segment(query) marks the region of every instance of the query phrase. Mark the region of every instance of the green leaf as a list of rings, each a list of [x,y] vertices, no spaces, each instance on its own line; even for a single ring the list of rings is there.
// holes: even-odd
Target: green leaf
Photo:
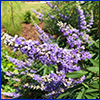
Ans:
[[[90,87],[94,88],[99,89],[99,84],[97,83],[93,83],[89,85]]]
[[[97,48],[99,48],[99,43],[96,43],[99,41],[97,41],[95,42],[94,43]]]
[[[85,71],[79,70],[81,71],[75,71],[71,73],[66,73],[66,77],[73,78],[78,78],[88,73],[89,72]]]
[[[68,94],[68,92],[66,93],[64,93],[60,95],[57,99],[60,99]]]
[[[45,66],[43,73],[43,76],[45,76],[47,72],[47,67],[49,66]]]
[[[83,82],[82,81],[82,85],[83,85],[87,88],[89,88],[89,86]]]
[[[95,99],[95,97],[89,95],[85,95],[86,98],[89,99]]]
[[[45,66],[45,65],[41,67],[37,72],[39,72],[46,67]]]
[[[11,63],[8,63],[7,66],[10,67],[14,64]]]
[[[97,60],[99,59],[99,55],[94,59]]]
[[[68,47],[70,46],[66,45],[66,49],[68,49]]]
[[[57,44],[58,42],[61,37],[60,35],[57,39]]]
[[[6,71],[4,67],[2,66],[4,65],[1,65],[1,69],[4,73]]]
[[[85,91],[85,88],[83,88],[81,93],[80,91],[76,99],[82,99],[83,96]]]
[[[88,93],[92,96],[98,97],[99,95],[99,93]]]
[[[96,89],[91,88],[87,89],[85,93],[95,92],[99,90]]]
[[[73,91],[77,91],[77,89],[82,87],[82,84],[79,84],[75,86],[64,91],[67,92],[71,93]]]
[[[91,78],[92,74],[93,73],[89,73],[89,75],[85,78],[89,79],[87,78]]]
[[[97,39],[96,42],[99,42],[99,39]]]
[[[93,66],[98,67],[99,67],[99,60],[88,59],[92,62]]]
[[[90,30],[94,31],[92,30],[97,30],[99,28],[93,28]]]
[[[94,40],[92,43],[88,45],[88,47],[92,46],[94,44]]]
[[[90,67],[86,69],[88,70],[95,73],[99,74],[99,67]]]
[[[14,73],[18,73],[18,69],[17,71],[15,68]]]

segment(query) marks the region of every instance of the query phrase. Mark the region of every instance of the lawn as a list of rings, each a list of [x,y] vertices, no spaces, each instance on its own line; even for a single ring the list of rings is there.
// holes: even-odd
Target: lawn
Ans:
[[[28,2],[28,3],[25,3],[25,2],[20,2],[20,4],[18,4],[18,7],[21,6],[22,9],[22,12],[28,11],[27,10],[31,10],[32,7],[33,9],[38,10],[39,9],[49,10],[50,8],[46,3],[38,3],[38,2],[37,3],[31,2],[30,3]],[[1,2],[1,16],[3,14],[3,11],[2,11],[3,10],[3,7]],[[8,5],[9,5],[9,1],[5,1],[8,2]],[[4,8],[5,10],[6,8]],[[47,8],[45,9],[45,8]],[[19,8],[18,9],[19,9]]]
[[[35,9],[36,10],[41,9],[49,10],[51,8],[45,3],[23,3],[23,7],[22,10],[23,12],[27,10],[31,10],[31,8]],[[45,8],[46,8],[47,9],[45,9]]]

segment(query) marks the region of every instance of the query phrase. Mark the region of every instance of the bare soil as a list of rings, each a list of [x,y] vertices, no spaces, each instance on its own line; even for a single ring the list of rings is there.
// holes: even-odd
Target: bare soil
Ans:
[[[22,29],[21,36],[25,38],[27,40],[31,39],[32,40],[36,40],[40,41],[38,36],[36,32],[34,32],[38,30],[30,23],[30,24],[23,23],[22,25]],[[1,24],[1,32],[6,32],[6,30]],[[43,28],[44,23],[38,25],[41,27],[42,30]]]

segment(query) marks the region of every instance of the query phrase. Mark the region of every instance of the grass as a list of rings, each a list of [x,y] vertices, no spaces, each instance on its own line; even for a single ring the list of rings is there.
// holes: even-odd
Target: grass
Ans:
[[[32,8],[36,10],[42,9],[43,10],[49,10],[50,8],[47,4],[43,3],[23,3],[22,7],[23,5],[22,11],[24,12],[28,10],[30,10],[32,13],[31,8]]]
[[[19,1],[21,2],[16,1],[12,1],[13,11],[13,16],[12,18],[11,12],[12,14],[11,6],[11,2],[9,1],[3,1],[1,4],[1,25],[2,25],[6,28],[6,32],[13,36],[16,34],[19,34],[20,37],[21,29],[21,24],[18,24],[22,22],[23,22],[24,18],[23,15],[24,15],[26,11],[30,11],[32,15],[34,14],[35,16],[35,13],[30,9],[32,8],[38,11],[39,12],[40,12],[40,8],[41,9],[47,12],[50,8],[46,3],[27,3],[23,2]],[[13,18],[13,20],[11,19]]]
[[[32,13],[34,12],[30,9],[32,8],[36,10],[40,10],[41,9],[45,11],[47,11],[51,8],[45,3],[30,3],[20,2],[20,4],[19,4],[21,7],[21,12],[24,13],[26,12],[24,11],[30,10],[31,14]],[[3,10],[3,5],[1,3],[1,20],[2,18],[3,12],[2,8]],[[16,11],[20,11],[18,9],[20,8],[16,9]],[[6,0],[5,2],[7,2]]]

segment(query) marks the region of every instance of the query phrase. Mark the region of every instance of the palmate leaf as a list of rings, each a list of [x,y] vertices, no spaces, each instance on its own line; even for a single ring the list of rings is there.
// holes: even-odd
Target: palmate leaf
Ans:
[[[73,92],[74,92],[83,85],[80,84],[78,85],[77,85],[73,87],[66,90],[64,91],[66,92],[62,93],[58,98],[57,96],[57,99],[61,99],[66,96]]]
[[[93,66],[98,67],[99,67],[99,60],[97,60],[89,59],[93,65]]]
[[[66,73],[66,77],[73,78],[78,78],[88,73],[89,72],[85,71],[79,70],[81,71],[75,71],[71,73]]]
[[[88,70],[95,73],[99,74],[99,67],[88,67],[87,70]]]
[[[99,93],[95,92],[97,93],[89,93],[90,95],[94,97],[94,95],[96,99],[97,98],[99,97]]]
[[[91,83],[89,86],[93,88],[99,89],[99,84],[97,83]]]
[[[78,88],[81,88],[83,86],[83,84],[80,84],[73,87],[73,88],[69,88],[69,89],[65,90],[65,92],[63,93],[57,99],[61,99],[64,98],[64,97],[67,98],[67,96],[69,96],[69,94],[71,94],[72,92],[76,92],[78,90]],[[87,89],[88,91],[87,92],[90,91],[89,93],[95,93],[96,91],[98,92],[98,90],[97,89],[93,90],[93,87],[92,90],[89,90]],[[85,99],[85,93],[83,93],[82,99]],[[85,80],[84,82],[88,82],[90,79],[89,80]],[[95,84],[95,83],[92,83],[88,86]],[[77,99],[82,96],[77,96]],[[96,83],[98,88],[100,86]],[[83,91],[84,89],[82,90]],[[84,91],[85,92],[86,90]],[[95,92],[92,92],[95,91]],[[81,94],[82,92],[81,93],[79,92]],[[88,95],[88,93],[87,94]],[[95,81],[94,82],[95,82]],[[85,84],[85,83],[84,83]],[[86,86],[85,86],[86,87]],[[88,88],[88,87],[87,87]],[[90,95],[91,96],[91,95]],[[97,95],[96,95],[97,96]],[[88,97],[89,98],[89,97]],[[95,98],[95,97],[94,98]]]

